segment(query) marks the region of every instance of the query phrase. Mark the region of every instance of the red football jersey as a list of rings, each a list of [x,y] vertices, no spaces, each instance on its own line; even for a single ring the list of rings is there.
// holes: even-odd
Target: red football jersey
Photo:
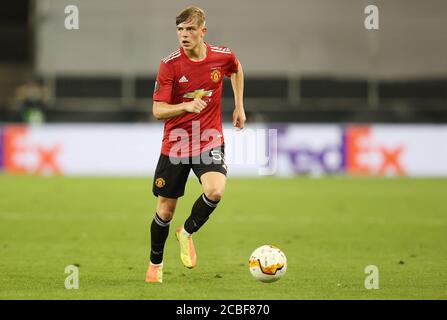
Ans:
[[[161,61],[153,95],[153,100],[174,104],[191,101],[195,98],[200,98],[208,104],[200,113],[186,112],[179,116],[165,120],[165,122],[161,153],[165,155],[178,157],[199,155],[200,153],[220,145],[224,142],[222,127],[221,99],[224,76],[228,76],[238,71],[238,62],[233,52],[228,48],[207,44],[207,55],[205,59],[197,62],[189,59],[181,48],[175,51]]]

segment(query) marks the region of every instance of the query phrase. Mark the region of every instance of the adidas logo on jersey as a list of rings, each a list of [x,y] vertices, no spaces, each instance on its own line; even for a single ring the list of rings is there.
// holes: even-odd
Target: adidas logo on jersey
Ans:
[[[179,83],[183,83],[188,82],[190,81],[184,76],[182,76],[179,81]]]

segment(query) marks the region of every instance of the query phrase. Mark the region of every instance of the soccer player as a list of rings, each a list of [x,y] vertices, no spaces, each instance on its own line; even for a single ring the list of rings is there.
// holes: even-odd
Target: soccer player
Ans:
[[[176,16],[177,35],[180,47],[161,61],[155,85],[153,97],[153,113],[156,118],[165,121],[161,152],[154,176],[153,192],[157,199],[156,212],[151,225],[151,250],[149,266],[146,275],[146,282],[163,282],[163,251],[169,231],[169,225],[175,211],[178,198],[183,196],[187,179],[191,169],[199,179],[203,192],[194,203],[189,216],[181,227],[176,230],[175,234],[180,246],[180,258],[185,267],[194,268],[198,260],[191,235],[203,226],[217,206],[222,197],[225,188],[227,168],[224,155],[224,140],[222,130],[221,96],[224,76],[230,77],[235,101],[235,108],[233,114],[233,124],[236,128],[243,129],[246,119],[243,104],[243,84],[244,80],[242,66],[228,47],[214,46],[203,41],[207,31],[204,11],[197,7],[187,7]]]

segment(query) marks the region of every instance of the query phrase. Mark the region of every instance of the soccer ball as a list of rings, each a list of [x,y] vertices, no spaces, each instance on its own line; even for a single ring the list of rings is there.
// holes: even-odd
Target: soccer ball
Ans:
[[[285,254],[278,248],[274,246],[270,245],[264,245],[254,250],[250,257],[249,262],[249,268],[251,273],[255,279],[264,282],[273,282],[278,280],[285,274],[287,267],[287,260]]]

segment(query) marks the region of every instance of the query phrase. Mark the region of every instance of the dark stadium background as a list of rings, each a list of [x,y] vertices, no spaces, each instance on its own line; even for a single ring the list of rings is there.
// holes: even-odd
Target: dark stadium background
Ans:
[[[231,46],[246,69],[245,104],[250,121],[297,122],[332,122],[446,123],[447,77],[446,47],[447,27],[445,22],[446,2],[434,0],[426,2],[414,1],[289,1],[274,2],[244,1],[236,5],[243,14],[236,20],[231,13],[232,4],[204,3],[208,12],[209,42]],[[13,95],[14,89],[33,75],[50,90],[47,120],[51,122],[138,122],[151,121],[151,97],[158,60],[164,57],[150,52],[170,52],[176,48],[174,22],[174,15],[186,2],[131,1],[123,13],[118,2],[94,1],[87,6],[81,1],[39,1],[20,0],[3,3],[0,15],[0,39],[2,46],[0,53],[0,121],[16,121],[20,119]],[[54,54],[66,55],[72,67],[67,70],[50,70],[47,60],[52,58],[39,42],[39,37],[53,37],[54,42],[60,42],[62,35],[69,44],[67,51]],[[63,28],[64,6],[80,3],[80,30],[68,31]],[[368,31],[363,26],[364,15],[363,8],[370,4],[378,4],[380,9],[380,30]],[[86,70],[86,63],[76,72],[76,64],[81,58],[93,61],[110,60],[101,66],[102,70]],[[232,93],[230,83],[226,80],[224,94],[224,111],[228,119],[232,107]],[[131,61],[140,47],[147,58],[138,60],[136,67]],[[82,58],[72,49],[77,47],[91,46],[91,55],[83,48]],[[119,56],[108,48],[114,39],[121,40],[112,49],[120,48]],[[78,36],[85,29],[89,29],[84,40]],[[162,43],[165,50],[150,50]],[[277,43],[289,43],[287,51]],[[39,2],[41,10],[34,11]],[[52,45],[46,39],[45,46]],[[103,70],[110,65],[112,70]]]

